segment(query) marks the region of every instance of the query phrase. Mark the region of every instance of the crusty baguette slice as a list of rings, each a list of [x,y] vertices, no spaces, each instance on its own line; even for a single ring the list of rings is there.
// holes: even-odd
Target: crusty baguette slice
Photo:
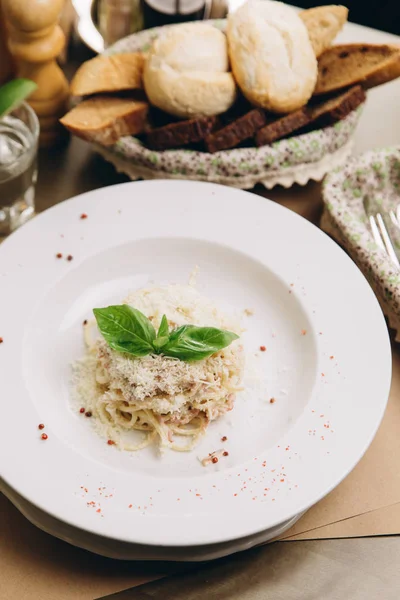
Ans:
[[[147,123],[148,103],[130,99],[108,96],[99,96],[83,101],[66,114],[60,121],[72,133],[86,140],[95,142],[105,146],[112,145],[121,137],[125,135],[135,135],[143,132]]]
[[[300,18],[302,19],[307,28],[312,46],[317,57],[319,57],[326,49],[330,47],[333,41],[346,22],[348,17],[348,10],[345,6],[337,5],[327,5],[305,10],[299,13]]]
[[[347,44],[330,47],[320,57],[318,63],[318,78],[314,93],[316,95],[325,94],[351,86],[355,84],[360,84],[366,89],[377,86],[400,77],[400,46],[393,45],[355,44]]]
[[[110,55],[111,56],[101,55],[96,57],[82,64],[71,81],[70,88],[71,94],[75,96],[83,96],[105,92],[110,92],[142,88],[142,76],[144,64],[144,54],[137,52],[135,53],[126,53]]]

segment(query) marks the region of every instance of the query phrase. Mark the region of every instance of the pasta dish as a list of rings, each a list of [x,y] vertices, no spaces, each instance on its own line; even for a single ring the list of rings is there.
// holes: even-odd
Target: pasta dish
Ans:
[[[240,389],[244,366],[244,354],[242,344],[238,337],[241,332],[240,324],[219,309],[190,285],[171,285],[163,287],[151,287],[133,292],[124,301],[122,307],[109,307],[129,310],[132,306],[138,315],[145,316],[154,330],[159,329],[160,352],[149,351],[143,355],[144,350],[140,346],[141,355],[133,356],[123,349],[132,349],[124,337],[119,346],[111,344],[106,330],[105,338],[99,338],[95,322],[84,324],[86,356],[75,364],[75,387],[78,400],[95,420],[98,430],[112,443],[126,450],[139,450],[153,443],[179,451],[191,450],[206,430],[209,423],[233,408],[236,394]],[[175,355],[187,349],[187,341],[181,341],[178,350],[173,351],[173,343],[166,341],[169,335],[171,340],[193,330],[202,333],[207,325],[208,332],[230,329],[232,341],[216,352],[208,351],[209,355],[200,359],[182,360]],[[203,348],[196,338],[195,342],[188,340],[196,352]],[[133,431],[141,433],[134,435],[126,434]]]

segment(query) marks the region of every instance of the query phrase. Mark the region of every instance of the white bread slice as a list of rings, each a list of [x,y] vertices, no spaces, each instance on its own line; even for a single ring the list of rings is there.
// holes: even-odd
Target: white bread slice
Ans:
[[[309,34],[310,40],[314,50],[316,57],[319,57],[326,49],[330,47],[333,41],[346,22],[348,17],[348,10],[345,6],[339,5],[328,5],[324,6],[320,6],[302,11],[299,15],[306,26]]]
[[[313,94],[318,95],[328,93],[348,87],[359,83],[366,89],[377,86],[400,77],[400,46],[394,45],[364,44],[345,44],[331,47],[322,54],[318,62],[318,80]]]
[[[83,63],[77,71],[71,82],[70,87],[71,94],[75,96],[83,96],[105,92],[110,92],[142,88],[142,77],[145,58],[142,53],[137,52],[135,53],[126,53],[110,55],[111,56],[101,55]]]
[[[135,135],[144,131],[147,123],[148,103],[130,99],[108,96],[99,96],[83,101],[66,114],[60,121],[68,130],[77,136],[89,141],[95,142],[105,146],[112,145],[121,137],[125,135]]]

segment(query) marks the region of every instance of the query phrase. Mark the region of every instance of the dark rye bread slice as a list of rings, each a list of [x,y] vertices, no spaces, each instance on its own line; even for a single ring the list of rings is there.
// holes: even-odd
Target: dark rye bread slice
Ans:
[[[148,147],[154,150],[164,150],[177,148],[202,141],[207,135],[211,133],[218,123],[218,117],[211,116],[171,123],[162,127],[151,129],[145,134],[145,142]]]
[[[306,108],[304,107],[277,119],[272,120],[265,126],[256,133],[255,142],[258,147],[272,143],[302,128],[310,122],[310,118]]]
[[[350,89],[339,95],[310,106],[307,108],[310,118],[310,124],[312,124],[314,129],[317,127],[324,127],[332,125],[338,121],[343,120],[348,114],[354,110],[364,102],[366,98],[366,94],[363,88],[358,85],[350,88]]]
[[[358,85],[351,88],[345,92],[325,100],[307,106],[301,109],[271,122],[257,132],[256,139],[256,145],[260,146],[268,144],[288,136],[292,133],[298,134],[329,126],[346,117],[366,100],[366,95],[362,87]]]
[[[265,112],[261,109],[255,108],[246,113],[220,129],[207,136],[204,141],[206,149],[212,154],[218,151],[225,150],[237,147],[242,142],[253,137],[257,130],[264,126],[266,122]]]

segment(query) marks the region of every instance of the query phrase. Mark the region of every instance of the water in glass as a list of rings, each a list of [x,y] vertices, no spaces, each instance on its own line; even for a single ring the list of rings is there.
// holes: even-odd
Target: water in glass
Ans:
[[[0,236],[5,236],[27,221],[34,214],[34,193],[37,174],[36,157],[37,133],[30,122],[31,114],[29,114],[30,108],[25,106],[0,119]]]

